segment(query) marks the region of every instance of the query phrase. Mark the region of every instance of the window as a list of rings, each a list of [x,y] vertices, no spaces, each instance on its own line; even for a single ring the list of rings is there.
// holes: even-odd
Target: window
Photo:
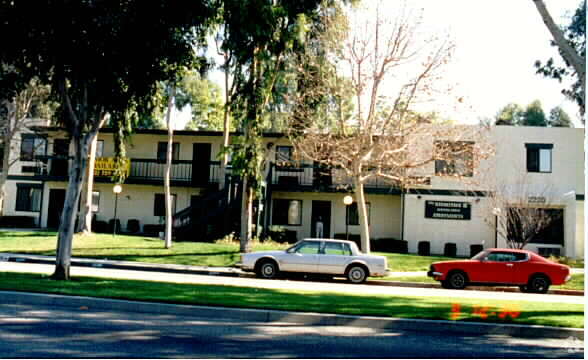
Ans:
[[[166,216],[165,203],[165,194],[155,194],[154,203],[154,216]],[[172,213],[176,213],[176,194],[171,194],[172,202]]]
[[[552,173],[552,156],[553,144],[531,144],[527,143],[525,146],[527,150],[527,172]]]
[[[31,161],[35,160],[35,157],[41,155],[46,155],[46,146],[47,142],[46,139],[40,136],[29,134],[23,134],[21,142],[21,148],[20,161]]]
[[[100,196],[100,192],[98,191],[93,191],[92,194],[92,211],[93,213],[97,213],[99,212]]]
[[[275,155],[275,159],[277,163],[284,162],[289,162],[293,161],[293,147],[291,146],[277,146],[276,149]]]
[[[441,159],[435,160],[435,175],[440,176],[452,176],[454,175],[468,177],[473,177],[473,150],[474,142],[458,141],[454,142],[446,141],[435,141],[436,151],[436,155]]]
[[[347,210],[346,211],[346,217],[347,225],[359,225],[359,214],[357,205],[356,201],[350,205],[346,206]],[[366,203],[366,208],[368,220],[368,226],[370,222],[370,213],[371,215],[370,207],[370,203]]]
[[[41,208],[42,190],[42,185],[38,184],[17,184],[17,188],[16,205],[15,210],[17,211],[40,212]]]
[[[97,141],[95,157],[103,157],[104,149],[104,140],[99,140]]]
[[[508,262],[521,261],[526,260],[527,256],[523,253],[498,252],[492,252],[487,256],[487,260],[491,261],[502,262]]]
[[[158,144],[157,155],[157,160],[160,162],[166,162],[167,156],[167,142],[159,142]],[[176,142],[175,141],[172,145],[172,160],[177,161],[175,160],[179,160],[180,146],[180,144]]]
[[[302,213],[302,200],[278,199],[274,199],[273,203],[272,218],[273,225],[301,225]]]
[[[326,242],[325,245],[324,250],[324,254],[327,255],[334,255],[351,256],[352,254],[349,245],[344,243],[336,243]]]
[[[295,248],[294,252],[300,254],[305,254],[314,255],[319,254],[320,244],[320,242],[314,241],[305,241]]]

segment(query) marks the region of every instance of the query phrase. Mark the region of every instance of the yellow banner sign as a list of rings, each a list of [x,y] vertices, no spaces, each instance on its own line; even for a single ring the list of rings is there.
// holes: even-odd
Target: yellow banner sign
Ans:
[[[98,157],[95,159],[94,170],[94,176],[114,176],[117,169],[118,169],[128,177],[130,173],[131,163],[128,158],[123,158],[121,164],[120,168],[118,167],[114,157]]]

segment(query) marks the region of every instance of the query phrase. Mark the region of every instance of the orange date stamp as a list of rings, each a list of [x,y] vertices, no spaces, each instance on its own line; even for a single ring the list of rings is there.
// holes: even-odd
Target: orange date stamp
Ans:
[[[499,309],[488,306],[482,306],[474,305],[467,308],[458,303],[452,304],[449,316],[450,320],[457,320],[463,317],[469,316],[478,317],[483,320],[494,317],[505,320],[509,318],[511,319],[515,319],[519,317],[521,313],[519,305],[509,305],[498,308]]]

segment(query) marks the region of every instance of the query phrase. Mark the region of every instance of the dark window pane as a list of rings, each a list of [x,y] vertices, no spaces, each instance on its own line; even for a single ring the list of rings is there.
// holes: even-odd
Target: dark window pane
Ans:
[[[157,156],[157,160],[160,162],[166,162],[167,156],[167,142],[159,142],[158,145]],[[172,160],[179,160],[179,156],[180,144],[176,142],[175,142],[173,143],[172,144]]]
[[[166,216],[165,201],[165,194],[155,194],[154,205],[154,216]],[[171,194],[172,206],[172,214],[176,214],[176,194]]]
[[[347,209],[346,213],[347,211],[346,220],[348,225],[360,225],[359,220],[359,214],[357,205],[356,201],[350,205],[346,207]],[[368,221],[368,226],[370,222],[370,203],[366,203],[366,209]]]
[[[530,172],[538,172],[539,170],[539,150],[537,149],[527,149],[527,171]]]
[[[282,199],[274,199],[272,213],[272,221],[273,225],[300,225],[302,216],[302,201],[298,200]]]

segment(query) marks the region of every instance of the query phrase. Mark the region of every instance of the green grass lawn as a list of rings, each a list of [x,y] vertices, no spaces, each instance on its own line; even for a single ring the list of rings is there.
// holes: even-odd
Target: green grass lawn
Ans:
[[[69,281],[56,281],[48,279],[46,275],[15,273],[0,273],[0,289],[98,297],[183,304],[206,305],[277,310],[411,318],[525,324],[580,328],[584,326],[584,305],[518,301],[509,301],[462,299],[449,299],[438,297],[409,297],[382,295],[361,295],[353,291],[353,286],[349,287],[349,293],[321,292],[263,289],[242,287],[200,285],[79,277]]]
[[[90,235],[75,235],[73,245],[73,256],[114,260],[204,266],[231,266],[238,262],[240,258],[238,243],[221,242],[211,243],[187,242],[174,242],[171,249],[165,249],[163,240],[156,238],[138,236],[118,235],[114,237],[110,234],[94,234]],[[55,256],[57,238],[55,232],[6,232],[0,232],[0,252],[19,253]],[[432,262],[453,259],[448,257],[434,256],[421,256],[410,254],[376,253],[388,257],[389,268],[393,271],[426,271]],[[283,249],[289,245],[273,243],[253,243],[253,251]]]

